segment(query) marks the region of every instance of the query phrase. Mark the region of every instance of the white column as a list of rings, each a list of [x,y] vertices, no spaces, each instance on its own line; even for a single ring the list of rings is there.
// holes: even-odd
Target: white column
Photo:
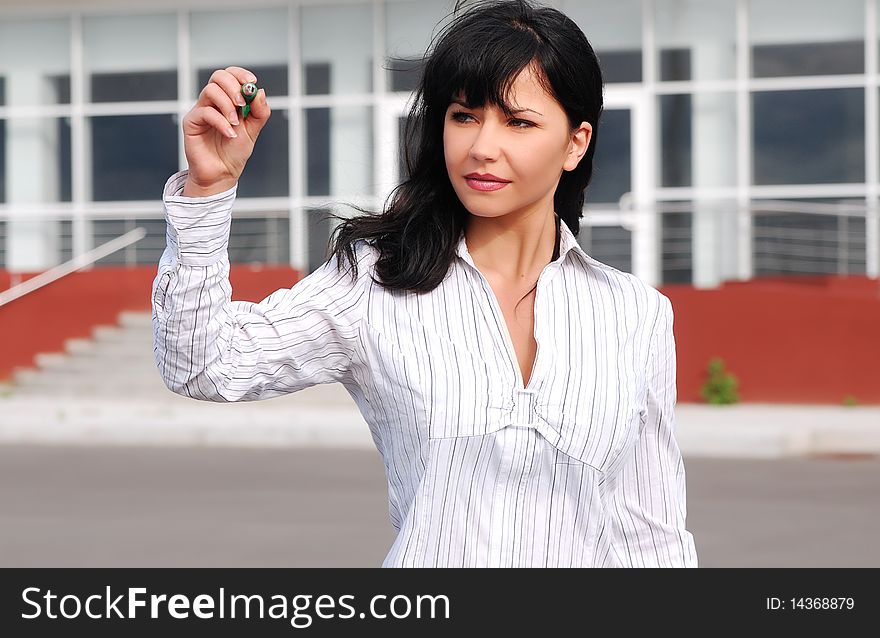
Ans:
[[[692,99],[692,147],[693,185],[695,189],[734,185],[736,172],[735,96],[731,94],[695,94]],[[722,280],[736,276],[736,218],[732,207],[722,205],[716,200],[698,200],[694,202],[692,249],[693,259],[693,285],[698,288],[710,288],[718,286]]]
[[[697,190],[708,187],[731,186],[736,185],[736,128],[735,95],[731,93],[695,93],[692,97],[692,168],[693,187]],[[695,200],[692,226],[693,284],[696,288],[715,288],[725,279],[736,275],[736,219],[729,207],[719,206],[718,202]],[[719,79],[728,65],[730,53],[726,49],[726,41],[704,40],[693,45],[693,79]]]
[[[631,118],[633,146],[632,177],[632,194],[637,214],[635,228],[632,238],[632,273],[650,285],[659,287],[662,276],[661,261],[661,226],[659,215],[654,205],[656,201],[656,166],[651,159],[656,157],[659,138],[656,94],[657,70],[657,55],[654,36],[654,4],[652,0],[642,0],[642,55],[643,81],[641,93],[635,100]]]
[[[5,144],[7,202],[12,205],[23,203],[55,202],[59,200],[60,191],[58,126],[55,118],[38,118],[28,119],[12,118],[7,121],[7,132]],[[8,220],[7,229],[7,269],[14,272],[28,272],[43,271],[57,264],[59,259],[60,222],[53,220],[31,220],[16,218]],[[38,70],[24,69],[11,71],[7,76],[7,98],[9,106],[16,106],[24,102],[21,97],[28,96],[28,102],[33,103],[33,96],[41,96],[37,103],[48,104],[58,102],[51,85]]]

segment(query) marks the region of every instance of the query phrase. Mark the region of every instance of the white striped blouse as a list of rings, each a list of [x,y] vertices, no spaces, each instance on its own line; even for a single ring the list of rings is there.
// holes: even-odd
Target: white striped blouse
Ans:
[[[526,388],[500,307],[486,279],[474,265],[462,234],[454,262],[442,284],[427,294],[387,291],[370,277],[378,251],[366,241],[357,241],[358,275],[354,282],[347,267],[338,274],[334,257],[288,289],[279,289],[260,302],[232,301],[227,247],[236,188],[205,198],[182,197],[186,170],[169,178],[164,193],[168,240],[152,289],[155,360],[164,382],[174,393],[200,400],[223,402],[269,399],[322,383],[341,382],[359,407],[386,468],[391,523],[398,533],[383,567],[528,567],[697,566],[693,536],[686,528],[686,489],[684,462],[675,438],[676,362],[670,299],[635,277],[590,258],[562,222],[559,257],[543,269],[537,284],[533,322],[538,348],[533,372]]]

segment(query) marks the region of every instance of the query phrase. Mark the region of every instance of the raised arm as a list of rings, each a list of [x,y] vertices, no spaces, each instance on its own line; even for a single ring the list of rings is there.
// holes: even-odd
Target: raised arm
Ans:
[[[155,363],[167,387],[181,395],[209,401],[248,401],[279,396],[318,384],[345,380],[357,357],[363,286],[353,280],[347,268],[338,273],[334,258],[292,287],[276,291],[260,302],[232,301],[229,275],[228,242],[237,183],[257,138],[271,114],[262,88],[251,102],[248,118],[240,117],[241,85],[258,80],[252,72],[237,66],[214,72],[182,124],[188,169],[177,173],[167,181],[163,195],[167,225],[166,244],[152,288]]]
[[[167,387],[176,393],[198,399],[214,401],[246,401],[276,397],[315,385],[345,380],[359,355],[358,337],[365,290],[364,264],[359,265],[359,278],[354,282],[347,267],[339,273],[333,258],[288,289],[279,289],[258,303],[231,300],[227,246],[235,188],[212,197],[193,199],[173,194],[181,190],[186,179],[185,170],[169,178],[166,190],[167,243],[152,288],[154,350],[157,367]],[[357,255],[364,262],[365,250],[358,250]]]

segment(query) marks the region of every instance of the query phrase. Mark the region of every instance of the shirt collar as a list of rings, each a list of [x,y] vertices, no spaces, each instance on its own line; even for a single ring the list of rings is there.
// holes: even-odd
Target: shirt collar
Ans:
[[[578,254],[587,262],[591,259],[580,245],[568,226],[564,221],[560,220],[560,245],[558,263],[562,263],[566,255],[570,250],[574,250]],[[456,250],[457,255],[472,266],[476,267],[467,248],[464,230],[460,235]]]

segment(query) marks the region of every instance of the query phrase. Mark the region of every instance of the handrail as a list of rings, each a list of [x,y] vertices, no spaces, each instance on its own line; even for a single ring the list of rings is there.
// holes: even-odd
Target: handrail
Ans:
[[[71,273],[90,265],[103,258],[142,239],[146,236],[146,230],[142,227],[138,227],[89,251],[6,290],[0,293],[0,307],[55,281]]]

